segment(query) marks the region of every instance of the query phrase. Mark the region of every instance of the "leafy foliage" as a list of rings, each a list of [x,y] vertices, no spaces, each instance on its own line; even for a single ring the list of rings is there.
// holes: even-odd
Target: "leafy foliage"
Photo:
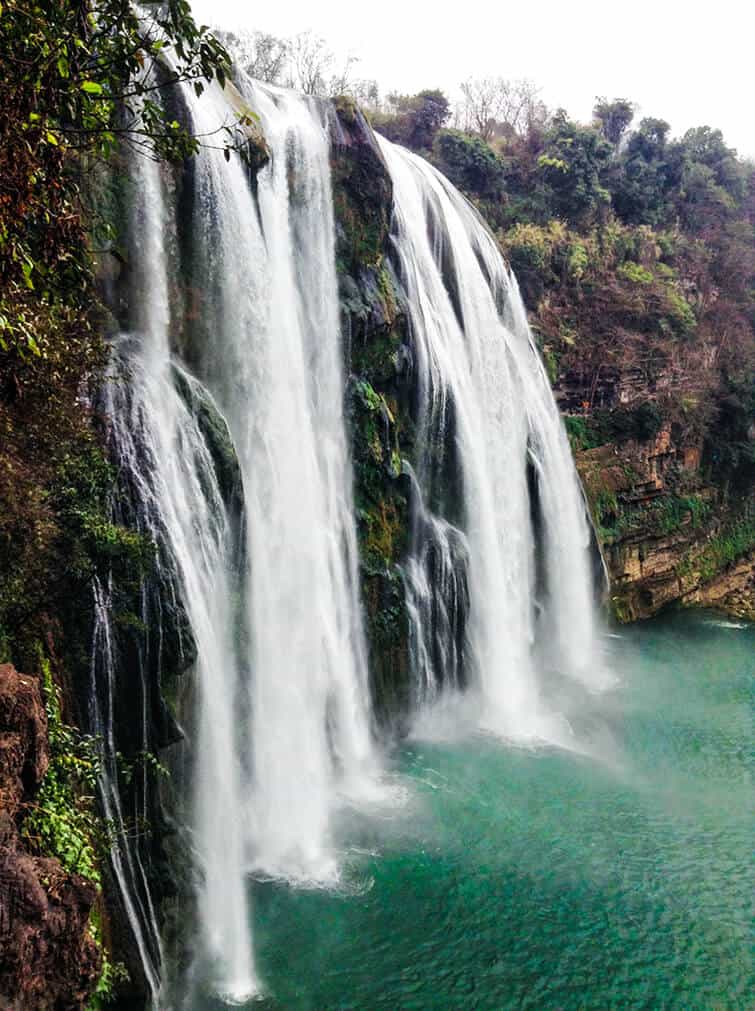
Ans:
[[[230,69],[229,57],[218,40],[204,27],[196,26],[188,0],[149,0],[137,6],[114,0],[65,0],[55,3],[7,1],[2,17],[3,51],[9,55],[13,99],[30,107],[21,127],[36,144],[64,145],[108,156],[119,137],[141,145],[160,157],[181,158],[197,149],[198,140],[172,120],[154,96],[169,81],[193,80],[200,92],[204,82],[216,77],[222,85]]]
[[[195,25],[187,0],[132,5],[116,0],[63,0],[57,3],[8,1],[0,9],[0,100],[5,114],[0,122],[0,364],[44,356],[48,333],[86,343],[91,337],[86,321],[73,310],[90,299],[90,262],[81,222],[86,189],[82,185],[98,160],[109,158],[120,141],[135,145],[154,157],[180,159],[196,151],[201,141],[173,119],[156,95],[170,81],[189,80],[200,93],[209,78],[224,82],[230,66],[224,48],[206,29]]]
[[[478,137],[468,135],[458,130],[442,130],[437,134],[433,147],[433,153],[437,164],[453,183],[464,191],[483,198],[501,198],[504,190],[504,175],[505,167],[502,161],[488,145]]]
[[[684,576],[696,572],[702,583],[708,582],[729,565],[755,548],[755,518],[749,510],[729,524],[716,535],[707,541],[701,551],[692,548],[679,566],[679,575]]]
[[[102,950],[102,969],[95,992],[92,997],[88,1006],[88,1011],[97,1011],[112,1004],[116,997],[118,989],[121,985],[128,982],[130,978],[128,971],[123,963],[111,961],[106,950]],[[99,930],[92,930],[93,936],[102,949],[102,938]]]
[[[62,692],[53,679],[50,661],[39,648],[38,653],[43,685],[48,728],[49,764],[47,772],[34,800],[26,805],[21,832],[31,850],[43,856],[56,858],[68,873],[81,875],[98,887],[102,886],[100,868],[113,841],[107,824],[103,822],[96,808],[95,796],[100,769],[96,742],[63,721]],[[112,962],[104,946],[99,914],[95,905],[90,916],[90,931],[102,953],[102,967],[95,991],[88,1006],[93,1011],[111,1003],[120,984],[129,980],[124,964]]]
[[[700,528],[708,518],[711,510],[711,503],[697,495],[685,496],[671,494],[659,498],[646,505],[627,505],[618,501],[614,494],[610,509],[601,509],[602,501],[598,500],[596,512],[604,542],[616,541],[633,533],[639,533],[645,536],[666,536],[687,525],[694,529]]]
[[[60,689],[54,684],[49,659],[40,656],[48,724],[50,764],[34,802],[29,805],[22,826],[22,834],[38,853],[56,857],[67,872],[80,874],[96,884],[100,883],[97,849],[97,840],[101,838],[102,826],[95,809],[95,793],[99,768],[94,743],[63,722]]]
[[[537,161],[545,183],[550,188],[552,208],[556,216],[573,223],[582,223],[595,218],[610,204],[610,195],[602,181],[603,171],[611,156],[612,148],[600,133],[591,127],[583,127],[571,121],[563,110],[558,110],[554,116],[546,137],[545,149]]]
[[[625,99],[616,99],[610,102],[605,98],[598,98],[592,113],[599,126],[601,132],[612,145],[618,145],[634,118],[634,105]]]

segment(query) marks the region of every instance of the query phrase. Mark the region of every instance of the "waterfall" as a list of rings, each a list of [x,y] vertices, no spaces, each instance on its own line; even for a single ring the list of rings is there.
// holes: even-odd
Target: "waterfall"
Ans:
[[[246,888],[245,843],[237,814],[242,795],[241,742],[234,714],[243,689],[236,645],[235,585],[239,580],[231,552],[234,543],[233,524],[222,495],[211,448],[194,406],[197,399],[208,396],[198,383],[172,363],[167,352],[160,358],[149,333],[135,346],[126,340],[115,352],[109,404],[115,457],[137,486],[142,530],[166,547],[170,566],[164,581],[176,577],[181,601],[188,617],[197,653],[195,667],[197,739],[195,745],[196,788],[192,824],[201,880],[198,892],[198,910],[202,931],[201,958],[209,962],[219,990],[234,999],[256,992],[249,942],[249,913]],[[128,385],[116,378],[128,374]]]
[[[135,158],[133,172],[141,203],[131,227],[135,278],[131,295],[138,335],[115,344],[105,407],[110,420],[112,454],[131,482],[138,507],[137,527],[165,549],[168,571],[164,573],[166,583],[175,578],[196,645],[197,733],[197,783],[192,822],[202,879],[197,900],[203,936],[202,957],[211,963],[219,990],[234,999],[256,992],[249,940],[249,914],[245,883],[245,844],[237,814],[242,800],[241,743],[234,715],[242,689],[235,633],[234,588],[238,579],[233,556],[233,525],[219,485],[215,461],[196,404],[207,401],[208,393],[171,359],[169,288],[165,236],[168,220],[164,189],[157,164],[145,158]]]
[[[348,446],[343,419],[344,394],[326,110],[313,101],[246,82],[244,99],[261,119],[272,156],[253,184],[241,157],[208,145],[201,150],[182,183],[193,210],[184,249],[171,248],[177,224],[170,186],[156,163],[135,158],[131,178],[140,198],[132,222],[131,332],[114,343],[106,402],[111,452],[138,502],[136,527],[157,542],[162,581],[173,588],[189,621],[196,653],[190,721],[190,831],[198,867],[197,902],[200,932],[189,983],[179,980],[176,991],[206,986],[236,1002],[258,991],[252,960],[248,874],[319,883],[334,882],[339,872],[331,825],[336,808],[372,791],[376,770],[358,586],[358,559]],[[235,118],[226,92],[211,85],[199,99],[189,86],[180,93],[195,134],[214,136]],[[212,439],[220,426],[239,472],[236,505],[243,500],[243,517],[235,516]],[[192,287],[191,324],[178,317],[182,301],[172,280],[173,259],[184,257],[180,277]]]
[[[341,795],[360,790],[373,765],[365,652],[358,599],[356,535],[351,497],[351,477],[343,416],[343,386],[327,125],[317,104],[301,96],[241,81],[245,99],[260,117],[272,157],[256,178],[256,200],[242,162],[234,157],[228,164],[220,151],[203,151],[196,160],[194,227],[197,261],[210,293],[205,303],[203,325],[212,338],[201,350],[198,367],[228,419],[243,473],[249,560],[244,602],[249,633],[251,677],[247,683],[250,794],[241,807],[248,819],[249,863],[258,872],[287,878],[327,881],[337,873],[330,836],[330,817]],[[227,98],[217,88],[199,98],[188,94],[194,130],[209,133],[228,117]]]
[[[418,456],[412,472],[416,500],[412,550],[405,567],[414,660],[421,702],[432,703],[446,683],[458,684],[460,669],[484,699],[484,721],[509,737],[551,737],[553,727],[543,707],[541,673],[551,669],[593,687],[597,682],[589,524],[566,435],[529,329],[518,289],[487,229],[471,206],[440,173],[418,156],[379,139],[394,184],[394,247],[398,270],[407,293],[418,393]]]
[[[340,875],[333,817],[343,805],[380,796],[360,599],[351,464],[344,421],[344,392],[327,104],[237,76],[234,87],[180,85],[171,99],[205,144],[178,180],[146,157],[132,159],[132,185],[139,198],[131,218],[129,326],[114,343],[105,403],[110,451],[132,499],[131,525],[157,544],[158,584],[189,623],[194,657],[178,715],[187,739],[185,818],[196,872],[198,935],[189,969],[172,967],[162,951],[144,865],[137,851],[114,855],[113,866],[155,1006],[172,1006],[204,988],[238,1003],[259,993],[252,952],[249,875],[308,884],[332,884]],[[422,159],[380,140],[394,186],[393,259],[407,298],[414,369],[417,454],[405,466],[413,493],[411,544],[404,566],[415,706],[420,710],[464,689],[482,702],[482,723],[508,737],[555,740],[557,728],[547,713],[546,680],[555,673],[594,687],[598,682],[587,517],[570,450],[516,287],[490,234],[465,198]],[[113,715],[117,661],[107,588],[96,585],[92,721],[114,756]],[[241,111],[259,119],[271,157],[254,175],[238,154],[212,145]],[[115,768],[106,762],[102,789],[105,812],[122,827]],[[143,665],[139,673],[141,740],[150,748],[147,711],[150,693]],[[144,622],[159,642],[163,627],[144,603]]]
[[[138,844],[130,844],[118,784],[117,751],[115,736],[116,716],[116,684],[118,660],[112,623],[112,585],[104,586],[96,576],[93,583],[94,627],[91,651],[88,723],[99,748],[99,799],[105,820],[116,835],[116,842],[111,848],[110,863],[126,918],[132,933],[148,989],[154,1003],[159,999],[162,955],[159,926],[152,901],[148,877]],[[141,711],[145,715],[147,695],[143,681],[141,685]],[[144,806],[136,812],[137,818],[147,816]],[[142,741],[146,741],[146,731],[142,724]],[[140,800],[146,800],[146,790],[142,790]]]

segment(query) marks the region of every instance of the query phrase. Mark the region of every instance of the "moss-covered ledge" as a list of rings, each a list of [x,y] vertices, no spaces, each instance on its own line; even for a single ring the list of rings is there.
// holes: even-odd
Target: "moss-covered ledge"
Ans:
[[[411,357],[404,298],[389,261],[392,208],[392,183],[376,138],[360,110],[350,98],[335,99],[331,114],[332,170],[337,245],[336,250],[344,340],[347,417],[350,429],[354,470],[354,490],[360,551],[362,595],[366,614],[370,677],[375,710],[382,725],[399,729],[409,698],[408,627],[401,565],[407,552],[409,524],[409,482],[402,461],[411,457],[413,447]]]

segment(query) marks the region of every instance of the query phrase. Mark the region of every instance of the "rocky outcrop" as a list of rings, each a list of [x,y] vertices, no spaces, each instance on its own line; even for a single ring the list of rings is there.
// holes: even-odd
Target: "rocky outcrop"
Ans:
[[[410,522],[410,486],[402,467],[402,459],[411,458],[413,441],[411,355],[404,296],[389,259],[392,206],[392,183],[376,138],[361,112],[349,99],[336,99],[332,121],[332,163],[337,244],[337,258],[343,327],[346,339],[347,407],[352,437],[355,505],[360,546],[362,594],[366,613],[369,662],[374,709],[385,726],[395,726],[407,711],[408,675],[408,623],[400,565],[408,545]]]
[[[0,665],[0,817],[5,835],[16,819],[25,796],[31,795],[43,779],[49,764],[47,741],[47,721],[37,679],[19,674],[10,664]]]
[[[653,438],[606,444],[576,453],[577,464],[592,511],[611,581],[611,607],[618,620],[629,621],[650,617],[669,604],[712,606],[746,617],[755,614],[755,577],[752,552],[753,522],[747,498],[722,498],[721,489],[705,481],[701,472],[702,446],[693,442],[679,445],[673,437],[671,424],[664,423]]]
[[[79,875],[67,873],[57,860],[26,853],[18,830],[25,808],[32,800],[48,769],[47,721],[38,679],[18,673],[10,664],[0,665],[0,1007],[5,1011],[75,1011],[86,1007],[101,972],[101,954],[89,931],[89,917],[96,894],[94,886]]]
[[[681,599],[683,604],[709,607],[755,622],[755,552],[751,551],[747,555],[735,562],[709,582],[683,593]]]

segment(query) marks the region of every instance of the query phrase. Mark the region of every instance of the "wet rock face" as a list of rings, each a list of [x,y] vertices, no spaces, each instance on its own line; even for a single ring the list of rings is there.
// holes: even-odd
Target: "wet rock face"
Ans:
[[[37,679],[20,674],[9,664],[0,665],[0,819],[15,819],[25,794],[32,794],[41,782],[48,768],[47,721]]]
[[[30,803],[48,768],[47,722],[38,679],[19,673],[8,664],[0,666],[0,1008],[7,1011],[77,1011],[86,1007],[101,971],[101,955],[89,932],[89,916],[96,894],[94,886],[79,876],[67,873],[57,860],[25,853],[18,829],[25,805]]]
[[[356,515],[360,547],[362,600],[364,604],[373,708],[385,731],[400,730],[408,707],[409,687],[408,625],[401,568],[407,549],[410,524],[410,483],[402,468],[402,458],[413,458],[413,411],[414,385],[411,366],[412,354],[404,295],[391,262],[392,183],[378,143],[363,115],[349,99],[335,99],[331,121],[332,161],[337,266],[339,280],[346,379],[346,411],[351,435]]]
[[[611,581],[611,607],[618,620],[633,621],[651,617],[669,605],[706,606],[751,619],[755,616],[755,576],[752,551],[744,544],[744,554],[728,555],[726,548],[751,515],[747,502],[732,498],[724,501],[718,488],[705,480],[701,471],[702,445],[676,443],[670,424],[666,422],[652,439],[608,444],[576,453],[576,463],[592,510]]]
[[[735,562],[711,581],[702,585],[696,585],[682,596],[682,602],[686,605],[696,605],[713,608],[731,615],[755,622],[755,551]]]

